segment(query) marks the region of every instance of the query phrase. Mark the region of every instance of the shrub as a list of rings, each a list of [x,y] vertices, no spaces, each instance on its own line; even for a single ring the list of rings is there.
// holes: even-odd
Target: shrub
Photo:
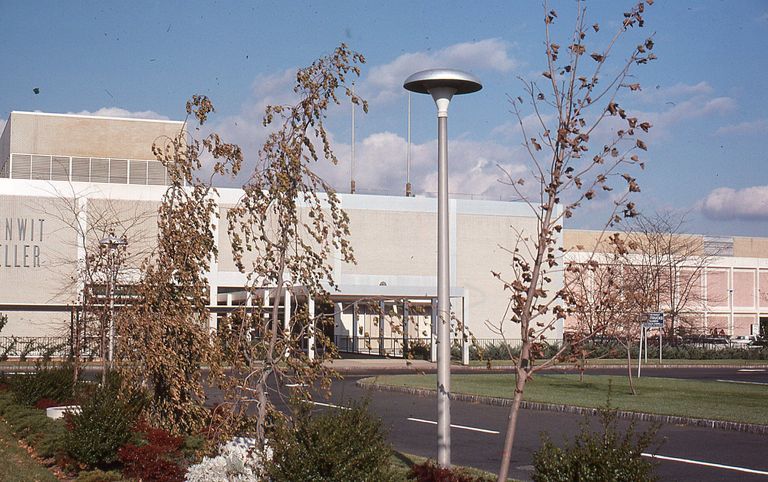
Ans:
[[[484,482],[491,479],[476,477],[466,473],[462,468],[444,468],[437,466],[432,460],[428,460],[421,464],[416,464],[411,467],[408,475],[409,479],[421,482]]]
[[[184,440],[182,436],[175,436],[164,430],[150,427],[140,422],[135,430],[141,439],[137,444],[129,443],[119,449],[118,456],[123,465],[123,475],[140,480],[160,482],[175,482],[184,480],[184,471],[179,464],[182,460],[182,455],[180,449]]]
[[[408,350],[408,354],[409,358],[413,359],[422,360],[429,360],[431,356],[431,343],[426,341],[420,340],[413,340],[409,342]]]
[[[277,481],[322,480],[347,481],[381,481],[389,478],[389,460],[391,452],[381,420],[371,415],[366,403],[352,405],[343,409],[328,411],[312,415],[308,408],[300,408],[294,416],[292,425],[283,421],[276,424],[271,434],[270,445],[273,450],[273,458],[267,465],[267,472],[271,479]]]
[[[0,396],[0,415],[10,426],[15,435],[23,439],[33,447],[44,458],[53,457],[64,451],[65,444],[64,439],[66,430],[62,421],[50,419],[41,411],[28,406],[16,404],[8,394]]]
[[[543,446],[534,453],[533,461],[534,469],[533,481],[538,482],[569,482],[573,481],[588,482],[651,481],[659,480],[653,473],[654,465],[640,455],[652,445],[658,426],[653,426],[643,433],[636,435],[634,421],[623,434],[618,431],[616,412],[608,405],[600,411],[601,432],[589,431],[588,420],[584,420],[579,434],[563,448],[556,447],[546,433],[542,435]]]
[[[58,401],[65,401],[73,399],[74,383],[74,373],[70,365],[51,368],[43,368],[28,374],[16,375],[9,378],[15,401],[20,404],[33,405],[42,399],[46,399]]]
[[[118,449],[129,441],[141,408],[140,399],[135,396],[127,396],[120,393],[118,381],[113,379],[104,387],[98,388],[89,399],[85,400],[81,405],[81,412],[68,417],[67,451],[77,461],[92,467],[104,467],[116,461]]]

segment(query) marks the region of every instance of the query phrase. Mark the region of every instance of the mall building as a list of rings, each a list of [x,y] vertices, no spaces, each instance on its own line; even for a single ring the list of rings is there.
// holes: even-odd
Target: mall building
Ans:
[[[65,337],[69,333],[73,309],[86,287],[78,272],[88,251],[110,230],[127,239],[129,257],[123,278],[130,277],[142,258],[151,252],[157,233],[155,213],[167,186],[165,167],[152,155],[151,145],[164,137],[175,137],[184,126],[182,122],[23,112],[12,112],[0,138],[0,308],[9,320],[0,337]],[[341,204],[350,217],[350,238],[357,264],[346,264],[338,254],[333,263],[338,290],[331,293],[333,324],[327,333],[343,351],[401,356],[409,340],[431,340],[436,296],[437,215],[436,198],[340,194]],[[537,220],[524,203],[476,200],[450,199],[451,297],[457,325],[466,331],[455,336],[458,344],[469,335],[481,340],[500,338],[486,323],[496,323],[505,313],[509,298],[502,285],[490,272],[507,270],[511,262],[505,249],[517,243],[517,233],[533,232]],[[214,329],[222,313],[251,302],[243,288],[247,280],[233,262],[226,227],[217,223],[218,256],[207,275],[210,286],[211,325]],[[264,290],[266,304],[278,303],[286,320],[301,303],[316,308],[299,285],[276,301]],[[243,191],[225,188],[219,190],[220,216],[237,203]],[[381,312],[394,313],[402,322],[399,330],[377,320]],[[557,341],[562,338],[562,323],[550,335]],[[562,286],[562,277],[553,278],[554,288]]]
[[[678,242],[689,243],[702,256],[687,263],[682,259],[667,263],[675,264],[672,272],[678,287],[675,293],[683,293],[684,301],[677,300],[676,305],[680,308],[682,321],[690,331],[704,336],[715,335],[728,337],[745,336],[768,336],[768,238],[732,236],[711,236],[680,234]],[[571,262],[583,262],[591,258],[599,260],[604,252],[600,247],[611,233],[585,230],[565,230],[563,245],[568,250],[567,259]],[[663,273],[665,267],[663,253],[659,253],[658,262]],[[575,320],[571,318],[565,322],[565,331],[573,327]],[[662,302],[661,311],[670,305]],[[609,255],[601,259],[611,259]],[[638,264],[643,263],[639,258]]]
[[[0,138],[0,312],[9,318],[0,336],[0,355],[11,339],[64,339],[69,335],[75,310],[89,283],[78,275],[87,255],[110,232],[127,239],[128,256],[121,274],[123,285],[138,277],[138,266],[152,251],[157,236],[156,211],[167,187],[166,169],[152,154],[153,143],[178,135],[184,122],[22,112],[12,112]],[[341,350],[399,357],[409,343],[423,341],[428,346],[434,334],[436,308],[437,199],[429,197],[340,194],[341,204],[350,217],[350,238],[357,264],[346,264],[337,252],[332,271],[339,288],[331,293],[331,304],[316,305],[298,285],[276,300],[269,286],[263,290],[265,305],[276,303],[286,323],[300,306],[335,320],[323,329]],[[508,293],[490,272],[510,269],[509,249],[518,241],[518,233],[532,233],[536,227],[536,218],[525,203],[461,199],[450,199],[451,302],[456,321],[455,343],[466,346],[468,336],[483,344],[501,340],[493,329],[508,309]],[[714,244],[718,249],[697,282],[699,304],[689,307],[688,315],[703,332],[716,331],[732,336],[759,334],[768,330],[768,238],[728,237],[702,238],[702,244]],[[220,222],[215,222],[218,256],[207,275],[210,287],[211,329],[215,329],[223,314],[253,302],[244,288],[247,280],[232,260],[224,213],[238,202],[242,190],[222,187],[219,191]],[[569,250],[566,261],[578,262],[591,254],[600,233],[582,230],[565,230],[560,243]],[[568,326],[559,321],[550,339],[561,340]],[[552,280],[553,291],[563,286],[563,276],[555,275]],[[382,312],[391,315],[390,322],[379,323]],[[517,327],[506,326],[511,339]]]

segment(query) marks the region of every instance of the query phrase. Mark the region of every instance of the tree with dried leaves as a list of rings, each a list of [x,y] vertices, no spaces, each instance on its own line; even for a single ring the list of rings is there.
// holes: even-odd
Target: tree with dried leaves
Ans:
[[[349,221],[333,188],[314,172],[313,164],[325,160],[336,163],[324,122],[328,108],[340,102],[340,92],[367,110],[367,104],[347,87],[347,77],[358,77],[364,58],[343,45],[297,73],[295,89],[297,104],[267,106],[263,125],[277,127],[267,138],[236,206],[220,206],[214,183],[216,176],[236,176],[243,166],[243,156],[238,146],[223,142],[216,133],[199,142],[185,131],[155,148],[156,155],[167,166],[171,183],[159,211],[158,250],[146,265],[138,290],[140,301],[122,317],[122,369],[130,385],[144,387],[150,394],[149,420],[176,432],[198,431],[206,421],[211,437],[222,438],[244,430],[242,422],[255,412],[254,420],[245,430],[263,444],[268,417],[282,415],[273,409],[274,397],[310,398],[309,387],[319,380],[327,387],[332,373],[322,362],[334,354],[332,343],[325,338],[312,313],[315,301],[322,302],[334,285],[332,264],[335,258],[348,262],[355,261],[348,241]],[[218,322],[218,333],[210,333],[210,288],[205,276],[217,251],[215,238],[219,222],[225,220],[236,266],[247,278],[248,303]],[[220,386],[224,398],[209,419],[203,408],[204,397],[200,367],[210,367],[209,383]],[[197,95],[187,105],[187,112],[203,124],[214,109],[209,99]],[[292,294],[304,302],[290,305],[287,301]],[[220,221],[220,209],[228,209]],[[202,160],[210,158],[206,170]]]
[[[512,258],[509,273],[493,273],[510,293],[509,311],[495,326],[497,333],[506,337],[508,323],[519,329],[520,353],[516,360],[515,394],[510,412],[498,480],[505,481],[508,473],[520,407],[526,385],[536,372],[554,363],[569,347],[563,343],[555,356],[534,366],[534,361],[542,355],[548,336],[568,313],[568,292],[557,288],[553,280],[563,272],[563,249],[559,240],[564,221],[586,202],[614,190],[614,180],[624,181],[624,189],[612,193],[613,207],[605,226],[605,230],[623,218],[636,215],[634,203],[628,198],[631,193],[639,191],[639,186],[627,168],[644,167],[637,153],[648,149],[640,136],[652,127],[649,123],[631,115],[619,103],[619,94],[641,90],[631,76],[633,67],[654,60],[653,40],[648,38],[635,45],[626,58],[614,60],[614,47],[631,31],[644,26],[644,10],[652,1],[637,4],[626,13],[618,29],[602,49],[588,50],[587,39],[590,31],[599,32],[599,25],[588,26],[584,4],[578,2],[575,23],[564,47],[552,39],[558,14],[545,4],[545,48],[547,67],[543,74],[545,85],[534,82],[524,82],[525,97],[511,98],[512,109],[518,120],[530,162],[530,171],[539,189],[533,194],[526,191],[522,180],[505,171],[505,181],[536,215],[536,227],[530,232],[520,231],[517,245],[508,249]],[[528,122],[522,109],[529,105],[532,122]],[[597,129],[611,123],[614,130]],[[603,144],[594,149],[593,143]]]
[[[335,348],[317,327],[314,307],[316,302],[329,303],[328,290],[336,288],[333,272],[333,261],[355,262],[349,239],[349,220],[334,189],[315,172],[314,165],[321,161],[337,163],[324,122],[328,108],[340,103],[339,95],[343,94],[367,111],[367,103],[353,92],[347,80],[359,77],[364,57],[342,45],[330,55],[323,57],[297,73],[294,91],[298,98],[296,104],[267,106],[263,125],[276,125],[276,130],[269,135],[260,151],[257,165],[244,189],[244,196],[227,214],[228,231],[237,268],[248,278],[247,290],[252,300],[260,300],[265,289],[271,302],[269,308],[258,302],[246,309],[246,322],[233,331],[230,345],[238,356],[231,360],[235,382],[231,387],[230,413],[237,418],[255,404],[255,438],[263,442],[268,415],[276,415],[269,394],[305,400],[312,398],[309,388],[318,382],[327,389],[333,372],[323,361],[332,356]],[[279,305],[288,293],[304,295],[305,304],[283,320],[279,319]],[[308,337],[308,346],[305,353],[302,344]],[[289,393],[284,392],[286,384],[292,387]]]
[[[144,263],[140,282],[135,287],[135,302],[121,313],[118,324],[120,336],[118,367],[128,388],[145,390],[148,402],[145,412],[150,423],[176,433],[198,433],[208,421],[201,368],[207,365],[214,374],[222,367],[222,357],[209,332],[209,306],[210,292],[206,275],[217,252],[214,225],[218,208],[213,180],[216,174],[227,171],[237,172],[243,160],[239,146],[222,142],[218,135],[212,134],[201,141],[191,136],[185,127],[173,138],[164,138],[155,143],[152,150],[167,169],[169,184],[158,211],[158,230],[156,251]],[[187,105],[187,114],[194,116],[202,126],[213,107],[207,98],[196,95]],[[212,173],[200,174],[204,156],[211,157],[213,166]]]

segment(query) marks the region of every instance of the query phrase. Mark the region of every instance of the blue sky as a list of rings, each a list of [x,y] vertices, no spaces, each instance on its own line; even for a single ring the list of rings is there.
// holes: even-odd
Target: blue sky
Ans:
[[[542,2],[363,2],[49,2],[0,0],[0,118],[6,119],[11,110],[85,113],[182,119],[185,100],[195,93],[210,95],[218,110],[212,126],[254,156],[265,133],[259,125],[264,104],[289,100],[293,72],[344,41],[368,59],[356,89],[372,103],[369,115],[357,115],[356,180],[360,192],[397,194],[404,190],[407,94],[400,88],[405,77],[416,70],[440,66],[465,68],[485,83],[482,92],[453,100],[450,112],[451,188],[456,192],[495,198],[512,198],[509,189],[499,183],[499,165],[524,174],[520,135],[506,99],[523,91],[518,77],[537,80],[545,65]],[[646,13],[647,28],[631,34],[634,42],[655,31],[657,61],[634,72],[644,89],[621,102],[653,122],[645,171],[637,174],[643,191],[635,199],[641,210],[671,209],[689,213],[689,230],[701,233],[768,236],[768,155],[764,146],[768,130],[768,1],[657,1]],[[412,177],[415,192],[435,191],[435,123],[433,102],[425,96],[412,97]],[[346,105],[331,113],[329,121],[341,166],[322,171],[341,191],[349,185],[350,113]],[[631,1],[586,1],[589,21],[601,24],[595,46],[615,29]],[[573,219],[572,227],[597,227],[609,199],[601,199]],[[559,29],[570,25],[577,3],[563,0],[551,4],[560,14]]]

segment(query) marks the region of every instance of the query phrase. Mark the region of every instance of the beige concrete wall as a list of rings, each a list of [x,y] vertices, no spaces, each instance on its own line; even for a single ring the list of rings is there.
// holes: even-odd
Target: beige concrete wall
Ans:
[[[95,117],[13,112],[8,123],[11,131],[10,148],[11,153],[97,157],[105,157],[126,159],[155,159],[151,149],[154,142],[165,136],[177,136],[183,124],[175,121],[155,121],[124,119],[108,119]]]
[[[141,201],[111,200],[95,198],[88,200],[87,212],[88,226],[88,243],[89,249],[97,249],[99,241],[108,235],[111,230],[118,237],[124,237],[128,242],[126,263],[129,268],[139,268],[143,260],[151,255],[157,244],[157,210],[159,206],[159,202]]]
[[[4,298],[19,303],[64,303],[72,300],[74,294],[70,278],[74,272],[77,256],[77,240],[72,229],[60,218],[53,214],[60,208],[59,199],[31,198],[15,196],[4,196],[0,205],[0,283]]]
[[[768,238],[746,237],[734,237],[734,256],[742,257],[763,258],[768,258]]]
[[[5,313],[8,318],[8,323],[4,329],[0,332],[0,336],[33,337],[65,337],[69,335],[70,317],[70,313],[66,312],[49,312],[27,311],[12,311]],[[17,344],[16,353],[20,350],[21,346]]]
[[[511,255],[504,248],[513,250],[518,240],[518,234],[510,227],[512,226],[524,233],[532,233],[536,228],[535,219],[519,217],[482,215],[458,215],[457,217],[456,236],[456,284],[465,288],[468,292],[469,297],[467,322],[473,334],[479,338],[496,338],[500,337],[486,326],[486,321],[497,326],[504,316],[510,292],[504,291],[502,282],[492,276],[492,271],[501,273],[509,279],[514,277],[510,269]],[[506,333],[512,338],[520,339],[519,331],[508,320],[505,324]]]
[[[344,266],[344,272],[348,274],[366,274],[412,276],[435,276],[437,253],[436,214],[422,212],[377,211],[352,209],[347,211],[350,218],[350,238],[357,264]]]

